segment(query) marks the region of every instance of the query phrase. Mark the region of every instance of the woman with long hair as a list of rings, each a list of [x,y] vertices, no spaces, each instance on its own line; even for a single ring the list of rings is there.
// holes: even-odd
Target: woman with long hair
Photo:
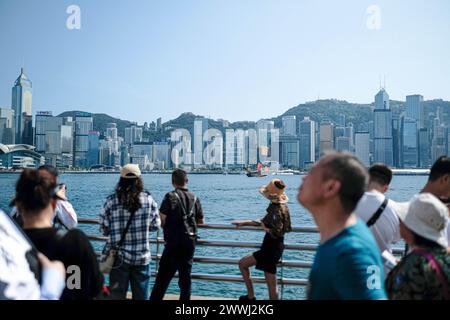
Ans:
[[[127,164],[122,168],[119,181],[113,194],[107,197],[100,218],[100,231],[109,238],[104,248],[102,257],[103,265],[109,261],[111,263],[110,268],[102,269],[110,274],[109,280],[111,296],[112,299],[125,299],[129,286],[131,286],[132,298],[136,300],[145,300],[149,299],[150,261],[149,231],[157,230],[160,225],[160,219],[157,204],[149,192],[145,191],[139,167],[133,164]]]

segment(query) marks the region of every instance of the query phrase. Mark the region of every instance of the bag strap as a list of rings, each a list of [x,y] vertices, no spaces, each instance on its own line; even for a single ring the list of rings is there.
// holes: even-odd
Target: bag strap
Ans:
[[[449,286],[448,282],[444,274],[440,265],[432,253],[424,249],[414,249],[413,251],[427,259],[433,269],[435,270],[436,274],[440,281],[443,287],[444,292],[444,297],[447,301],[448,300],[450,299],[450,295]]]
[[[119,249],[122,245],[125,239],[125,237],[130,227],[131,223],[132,220],[134,216],[136,211],[132,211],[130,215],[127,222],[125,229],[123,231],[120,239],[116,246],[116,249]]]
[[[176,189],[174,192],[173,192],[177,199],[182,209],[183,213],[183,222],[185,226],[187,232],[189,233],[190,226],[187,220],[189,216],[189,218],[193,216],[194,214],[195,206],[197,198],[194,195],[194,199],[193,204],[190,210],[189,211],[189,215],[187,209],[183,203],[183,202]],[[195,231],[196,227],[194,224],[194,234],[191,236],[195,236]]]
[[[388,203],[388,198],[387,200],[386,196],[384,200],[377,210],[368,221],[366,224],[368,228],[369,227],[370,227],[376,223],[376,222],[384,211]]]

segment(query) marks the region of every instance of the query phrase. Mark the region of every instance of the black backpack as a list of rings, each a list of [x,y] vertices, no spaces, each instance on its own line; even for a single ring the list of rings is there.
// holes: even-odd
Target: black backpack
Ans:
[[[182,210],[182,216],[185,233],[188,237],[192,239],[196,239],[198,238],[197,229],[197,223],[195,217],[195,208],[197,199],[195,195],[194,197],[193,204],[189,211],[188,211],[181,198],[176,189],[173,193],[175,196]]]

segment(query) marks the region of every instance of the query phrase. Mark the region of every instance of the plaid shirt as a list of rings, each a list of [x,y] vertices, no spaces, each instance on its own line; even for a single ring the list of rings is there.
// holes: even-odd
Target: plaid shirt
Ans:
[[[156,231],[161,225],[158,208],[157,204],[149,193],[143,191],[140,195],[141,208],[137,210],[133,218],[128,231],[118,253],[122,257],[124,262],[133,265],[146,265],[150,262],[151,258],[150,254],[149,231]],[[114,193],[107,198],[100,216],[100,232],[109,238],[103,250],[102,260],[105,260],[111,247],[117,245],[121,237],[131,213],[120,204],[118,199]]]

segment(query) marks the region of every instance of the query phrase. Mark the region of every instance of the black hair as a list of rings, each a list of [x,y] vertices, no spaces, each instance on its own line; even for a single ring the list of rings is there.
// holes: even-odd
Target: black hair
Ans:
[[[410,229],[408,230],[412,233],[414,244],[421,247],[432,248],[438,248],[442,247],[441,245],[436,242],[425,238],[417,234],[411,230]]]
[[[181,169],[175,169],[172,174],[172,183],[178,186],[183,186],[186,184],[188,180],[186,171],[185,171]]]
[[[140,195],[143,190],[143,184],[142,179],[138,177],[134,178],[123,178],[121,177],[116,187],[115,193],[120,202],[124,207],[124,208],[130,212],[134,212],[143,206],[140,201]]]
[[[445,175],[450,175],[450,157],[446,156],[440,156],[435,162],[431,168],[428,180],[433,182],[434,181]]]
[[[52,199],[54,199],[56,195],[56,186],[55,182],[39,173],[38,170],[32,169],[24,169],[21,174],[16,184],[16,193],[14,203],[23,214],[35,214],[44,209],[48,206]]]
[[[56,178],[57,176],[58,178],[59,173],[56,167],[55,167],[51,165],[47,165],[47,164],[39,167],[38,170],[44,170],[46,171]]]
[[[377,164],[372,165],[369,169],[370,182],[374,182],[381,185],[389,185],[392,179],[392,172],[389,168],[389,167],[385,165],[380,163],[375,163]]]
[[[327,152],[324,156],[330,156],[330,159],[324,163],[324,179],[335,179],[339,181],[341,186],[340,185],[339,196],[344,210],[349,214],[353,212],[364,193],[367,187],[368,181],[368,174],[366,169],[357,157],[347,152]]]

